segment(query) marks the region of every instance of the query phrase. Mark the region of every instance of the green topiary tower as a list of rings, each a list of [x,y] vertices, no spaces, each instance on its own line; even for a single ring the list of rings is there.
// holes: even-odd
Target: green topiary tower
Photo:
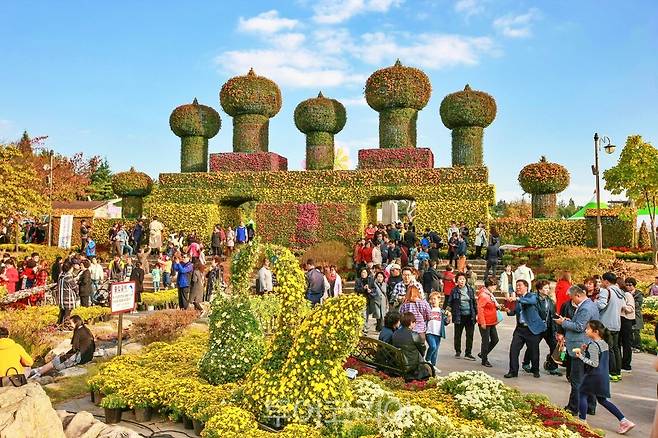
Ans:
[[[325,98],[320,91],[317,97],[305,100],[296,107],[294,114],[295,125],[300,131],[306,134],[306,170],[334,170],[334,135],[342,130],[346,122],[346,109],[341,103],[334,99]]]
[[[218,133],[221,126],[221,119],[218,112],[211,107],[199,104],[196,97],[192,104],[181,105],[172,111],[169,121],[170,127],[174,134],[181,137],[181,172],[208,172],[208,139],[213,137]]]
[[[112,178],[112,188],[115,194],[122,197],[122,218],[138,218],[142,216],[143,197],[151,193],[153,182],[151,178],[146,174],[142,172],[137,172],[133,167],[128,171],[115,174]]]
[[[222,87],[220,94],[220,100],[222,107],[226,113],[233,117],[233,152],[268,152],[268,137],[269,119],[278,113],[282,104],[281,92],[277,84],[268,78],[256,75],[252,67],[247,75],[234,77],[228,80]]]
[[[452,130],[452,166],[483,166],[483,129],[490,125],[495,118],[497,109],[495,99],[490,95],[484,92],[472,90],[467,83],[464,90],[447,95],[443,100],[440,107],[440,115],[443,123],[447,128]]]
[[[431,95],[431,85],[429,79],[425,73],[419,69],[403,66],[398,59],[393,66],[381,69],[375,72],[368,78],[365,88],[365,95],[368,105],[379,113],[379,148],[411,148],[416,147],[416,124],[418,111],[425,107]]]
[[[518,181],[525,192],[532,194],[532,214],[533,218],[552,218],[557,217],[557,207],[556,194],[562,191],[569,185],[570,179],[570,175],[566,168],[556,163],[551,163],[547,161],[546,157],[542,156],[539,162],[530,164],[524,167],[519,174]]]

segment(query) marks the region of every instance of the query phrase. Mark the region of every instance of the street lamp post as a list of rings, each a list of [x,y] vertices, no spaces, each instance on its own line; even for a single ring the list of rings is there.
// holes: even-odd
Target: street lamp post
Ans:
[[[597,234],[597,249],[600,253],[602,250],[602,225],[600,209],[601,209],[600,200],[600,183],[599,160],[599,152],[602,142],[604,145],[603,147],[606,153],[611,154],[615,151],[615,145],[612,144],[609,138],[605,136],[599,137],[598,133],[594,133],[595,164],[592,168],[592,171],[596,178],[596,198],[597,210],[596,214],[597,228],[596,230]]]
[[[53,164],[54,150],[49,150],[49,164],[45,166],[49,172],[49,198],[51,211],[50,212],[48,223],[48,246],[51,246],[52,236],[52,222],[53,218],[52,213],[52,205],[53,183]]]

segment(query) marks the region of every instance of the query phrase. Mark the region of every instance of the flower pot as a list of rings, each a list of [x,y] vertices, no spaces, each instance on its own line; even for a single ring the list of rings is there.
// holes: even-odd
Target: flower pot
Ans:
[[[147,307],[147,311],[154,311],[154,306],[152,305],[148,305]]]
[[[196,435],[201,436],[201,433],[205,427],[205,423],[199,420],[193,419],[193,423],[194,431]]]
[[[183,420],[183,424],[185,429],[189,429],[190,430],[194,428],[193,421],[191,418],[186,415],[184,415],[182,416]]]
[[[100,406],[100,404],[104,396],[105,395],[98,390],[97,390],[95,391],[94,392],[94,404],[95,402],[96,406]]]
[[[104,408],[105,416],[105,423],[108,424],[115,424],[120,422],[121,420],[122,413],[122,409],[116,409]]]
[[[135,418],[137,422],[146,422],[151,420],[153,411],[151,407],[136,407],[134,408]]]

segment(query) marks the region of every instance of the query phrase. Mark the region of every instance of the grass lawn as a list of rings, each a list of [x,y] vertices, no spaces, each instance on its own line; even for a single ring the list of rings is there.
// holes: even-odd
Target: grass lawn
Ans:
[[[97,373],[100,363],[96,360],[86,366],[87,372],[86,374],[80,376],[70,377],[66,377],[58,379],[52,384],[44,386],[45,391],[49,397],[53,405],[88,394],[89,390],[86,381]]]

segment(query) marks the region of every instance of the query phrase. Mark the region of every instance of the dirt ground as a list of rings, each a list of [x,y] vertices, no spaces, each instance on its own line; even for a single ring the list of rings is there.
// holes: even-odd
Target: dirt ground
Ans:
[[[658,274],[658,269],[653,268],[653,266],[649,264],[644,263],[632,262],[625,262],[625,264],[630,270],[630,276],[634,277],[638,282],[643,282],[654,283],[655,278]]]

